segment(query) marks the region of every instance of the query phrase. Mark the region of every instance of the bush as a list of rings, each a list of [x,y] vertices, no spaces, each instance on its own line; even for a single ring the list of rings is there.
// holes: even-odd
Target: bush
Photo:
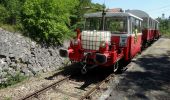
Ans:
[[[161,34],[162,35],[166,37],[170,37],[170,27],[169,29],[170,25],[170,19],[165,19],[157,18],[157,19],[160,23],[159,22],[159,27]]]
[[[0,89],[5,88],[9,86],[11,86],[23,81],[24,80],[28,77],[22,75],[19,73],[18,73],[14,76],[12,76],[9,72],[6,76],[7,79],[6,82],[0,83]]]
[[[8,14],[8,16],[6,16],[5,23],[14,25],[19,23],[20,19],[20,11],[21,11],[24,0],[2,0],[0,3],[5,7],[6,11]]]
[[[69,37],[70,36],[72,32],[70,31],[68,27],[70,26],[70,18],[69,20],[70,13],[76,5],[78,3],[77,0],[29,0],[25,2],[23,6],[22,16],[22,23],[25,29],[30,33],[29,36],[38,41],[44,41],[50,44],[61,44],[65,37]]]
[[[9,15],[8,12],[4,6],[0,5],[0,15],[1,13],[0,18],[0,22],[3,23],[4,23],[6,19]]]

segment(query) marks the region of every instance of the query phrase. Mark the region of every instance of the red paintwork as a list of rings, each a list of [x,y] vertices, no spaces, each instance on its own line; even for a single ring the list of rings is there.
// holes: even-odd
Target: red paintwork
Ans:
[[[154,30],[154,38],[158,39],[160,37],[160,33],[159,30]]]
[[[106,47],[102,48],[101,46],[98,51],[94,50],[86,50],[82,48],[81,43],[81,34],[80,30],[77,30],[77,35],[76,40],[79,42],[76,45],[71,42],[70,41],[70,46],[68,49],[68,54],[69,58],[71,61],[82,62],[86,59],[87,59],[86,62],[88,64],[99,64],[94,61],[97,52],[98,53],[105,55],[106,58],[107,56],[107,61],[104,65],[103,63],[102,66],[110,66],[114,64],[119,60],[122,59],[126,62],[126,61],[130,61],[137,53],[141,52],[142,43],[146,43],[152,41],[156,38],[159,38],[160,34],[159,30],[149,29],[143,29],[142,32],[142,34],[140,33],[139,32],[135,38],[135,34],[129,34],[129,35],[126,33],[116,34],[112,34],[111,41],[111,45],[108,44],[110,43],[106,43]],[[120,47],[120,39],[121,35],[123,35],[127,36],[127,39],[126,44],[124,47]],[[85,54],[86,52],[90,53],[86,58]]]
[[[80,36],[81,32],[80,29],[76,29],[77,35],[77,39],[81,39],[80,38],[81,34]]]
[[[145,43],[153,41],[155,38],[159,38],[160,34],[159,30],[151,29],[143,29],[142,32],[142,41]]]
[[[131,35],[130,34],[127,38],[127,42],[125,47],[120,47],[119,44],[121,34],[120,36],[116,36],[112,35],[111,40],[111,44],[112,44],[109,48],[109,46],[106,42],[106,47],[104,48],[101,47],[100,46],[99,51],[91,50],[87,50],[89,51],[82,49],[81,44],[81,42],[79,38],[78,41],[79,41],[78,45],[73,45],[71,41],[70,46],[68,50],[70,60],[79,62],[84,60],[85,58],[84,54],[85,52],[89,52],[92,54],[88,55],[87,62],[89,64],[98,64],[94,62],[94,60],[96,52],[98,52],[105,55],[107,58],[107,62],[101,66],[110,66],[112,65],[119,60],[123,58],[124,58],[125,61],[127,61],[131,59],[133,57],[139,52],[141,51],[141,37],[142,39],[141,35],[137,35],[137,41],[135,41],[135,37]]]
[[[127,39],[127,42],[126,47],[119,47],[120,36],[113,36],[111,40],[111,42],[116,44],[116,46],[115,46],[117,50],[120,49],[124,50],[123,51],[123,53],[125,60],[126,61],[127,61],[134,57],[136,54],[137,53],[141,51],[141,44],[142,36],[141,35],[137,35],[137,41],[135,41],[134,37],[135,39],[135,37],[131,35],[131,37],[130,35]]]
[[[134,39],[136,38],[131,36],[130,39],[130,43],[129,41],[130,47],[129,46],[130,49],[130,59],[134,57],[137,53],[141,51],[141,44],[142,36],[140,35],[137,36],[137,41]]]
[[[150,29],[146,29],[142,30],[142,34],[143,34],[142,39],[145,43],[146,42],[153,40],[153,35],[154,37],[153,33],[154,35],[154,31]]]
[[[81,46],[80,39],[78,39],[78,44],[77,45],[73,45],[72,41],[71,43],[70,41],[70,47],[68,48],[68,52],[70,60],[77,61],[81,61],[81,60],[83,57],[83,50]]]

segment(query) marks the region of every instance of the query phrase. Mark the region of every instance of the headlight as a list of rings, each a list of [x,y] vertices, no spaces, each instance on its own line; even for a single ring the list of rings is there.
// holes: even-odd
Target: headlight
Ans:
[[[106,43],[107,42],[103,41],[100,43],[100,47],[105,48],[106,47]]]

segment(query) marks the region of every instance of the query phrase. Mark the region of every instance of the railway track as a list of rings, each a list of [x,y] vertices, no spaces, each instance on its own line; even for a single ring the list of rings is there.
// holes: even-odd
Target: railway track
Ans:
[[[88,90],[80,90],[83,92],[73,93],[74,89],[73,91],[65,91],[61,88],[63,87],[62,84],[67,84],[65,85],[74,84],[74,87],[78,86],[76,87],[82,86],[82,82],[76,82],[70,78],[74,75],[70,75],[66,76],[65,77],[60,79],[53,83],[38,90],[32,93],[27,95],[24,97],[18,100],[35,100],[33,99],[37,100],[35,99],[41,100],[41,97],[44,96],[44,93],[51,90],[55,91],[55,93],[58,93],[69,96],[70,97],[75,99],[70,99],[73,100],[80,100],[91,99],[95,92],[100,90],[101,92],[102,90],[102,85],[108,82],[114,77],[114,73],[112,73],[103,80],[90,86],[86,88]],[[57,98],[54,100],[58,99],[56,100],[61,100]]]
[[[101,82],[96,85],[96,86],[92,88],[82,96],[81,96],[79,100],[89,99],[93,98],[91,96],[91,93],[92,95],[95,91],[100,90],[101,86],[106,83],[110,81],[108,80],[111,80],[114,76],[114,74],[111,74]]]
[[[30,94],[29,94],[23,98],[19,100],[28,100],[35,97],[38,98],[38,94],[39,95],[44,92],[47,91],[52,88],[56,86],[69,79],[70,76],[68,76],[55,82],[45,87]]]

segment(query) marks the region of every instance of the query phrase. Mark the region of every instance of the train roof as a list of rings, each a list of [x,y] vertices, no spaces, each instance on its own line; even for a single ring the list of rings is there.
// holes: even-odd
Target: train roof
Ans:
[[[130,13],[122,12],[106,12],[106,15],[104,16],[109,17],[122,16],[123,17],[124,16],[128,16],[126,17],[131,16],[140,20],[144,20],[143,19],[137,16]],[[89,18],[98,17],[102,17],[102,12],[98,12],[94,13],[88,13],[84,15],[85,18]]]
[[[157,20],[152,18],[152,17],[149,16],[149,14],[141,10],[127,10],[124,12],[130,13],[137,16],[141,18],[147,18],[152,20],[158,23],[160,22],[158,21]]]
[[[141,18],[150,18],[149,14],[141,10],[126,10],[125,12],[133,14]]]
[[[153,20],[156,21],[158,24],[159,22],[159,21],[155,19]]]

